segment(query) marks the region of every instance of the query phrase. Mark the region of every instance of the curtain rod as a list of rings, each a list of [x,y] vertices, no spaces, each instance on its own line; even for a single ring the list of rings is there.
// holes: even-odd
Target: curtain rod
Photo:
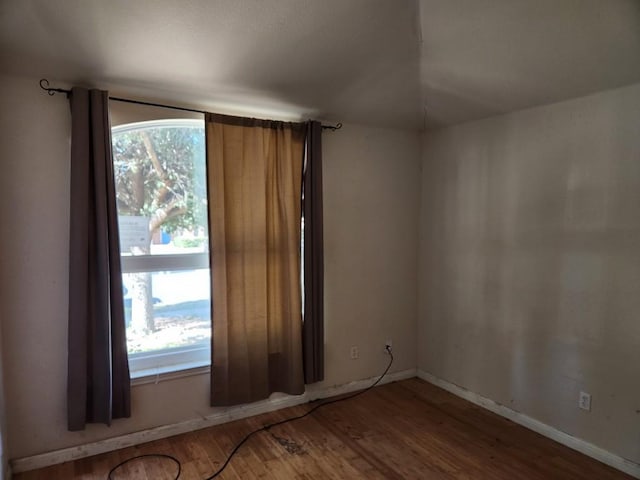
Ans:
[[[209,112],[202,110],[176,106],[143,101],[109,96],[109,100],[127,103],[135,104],[158,107],[176,110],[205,114],[209,113]],[[49,86],[49,81],[46,79],[41,79],[39,83],[41,88],[46,91],[51,96],[55,95],[55,93],[63,93],[68,96],[71,92],[71,90],[59,88],[54,88]],[[342,128],[342,123],[338,123],[335,125],[322,125],[322,130],[328,130],[335,131]]]

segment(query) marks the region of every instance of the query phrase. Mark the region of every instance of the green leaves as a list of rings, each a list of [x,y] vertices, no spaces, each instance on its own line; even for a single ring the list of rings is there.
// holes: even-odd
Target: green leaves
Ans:
[[[113,133],[113,151],[118,210],[120,215],[150,216],[150,229],[151,235],[161,227],[168,232],[184,229],[192,230],[198,227],[206,227],[206,196],[204,128],[198,127],[175,125],[159,126],[152,125],[134,130]]]

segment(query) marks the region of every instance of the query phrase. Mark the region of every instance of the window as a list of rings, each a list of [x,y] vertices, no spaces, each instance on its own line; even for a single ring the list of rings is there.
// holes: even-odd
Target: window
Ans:
[[[124,301],[130,369],[132,378],[207,365],[210,363],[210,347],[211,325],[204,127],[203,120],[162,120],[127,124],[112,128],[112,139],[124,290]]]

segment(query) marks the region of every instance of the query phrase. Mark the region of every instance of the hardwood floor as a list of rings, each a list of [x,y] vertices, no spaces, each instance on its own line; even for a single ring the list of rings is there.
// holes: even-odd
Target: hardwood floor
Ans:
[[[417,378],[380,386],[353,399],[327,406],[300,420],[273,428],[270,433],[262,432],[252,437],[232,460],[219,479],[510,479],[563,479],[632,479],[626,475],[472,404]],[[200,480],[206,478],[219,468],[235,445],[247,433],[266,424],[306,412],[311,406],[302,405],[89,458],[15,475],[14,480],[105,480],[110,469],[121,461],[136,455],[158,453],[172,454],[182,462],[181,480]],[[114,480],[173,480],[178,468],[168,460],[145,458],[128,464],[114,473]]]

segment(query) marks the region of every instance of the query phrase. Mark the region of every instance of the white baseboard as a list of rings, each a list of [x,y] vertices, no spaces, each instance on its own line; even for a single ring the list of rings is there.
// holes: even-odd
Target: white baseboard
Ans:
[[[417,376],[422,379],[452,393],[457,396],[510,420],[555,441],[630,475],[640,479],[640,465],[566,433],[498,403],[464,388],[441,379],[425,371],[417,370]]]
[[[363,389],[371,385],[379,377],[373,377],[337,386],[326,387],[308,386],[306,391],[303,395],[295,396],[283,395],[266,400],[250,404],[227,408],[210,415],[204,417],[136,432],[91,443],[37,455],[11,460],[11,471],[17,473],[41,468],[156,440],[196,430],[309,402],[317,399],[335,396]],[[417,369],[410,369],[386,375],[379,384],[383,384],[415,377]]]

